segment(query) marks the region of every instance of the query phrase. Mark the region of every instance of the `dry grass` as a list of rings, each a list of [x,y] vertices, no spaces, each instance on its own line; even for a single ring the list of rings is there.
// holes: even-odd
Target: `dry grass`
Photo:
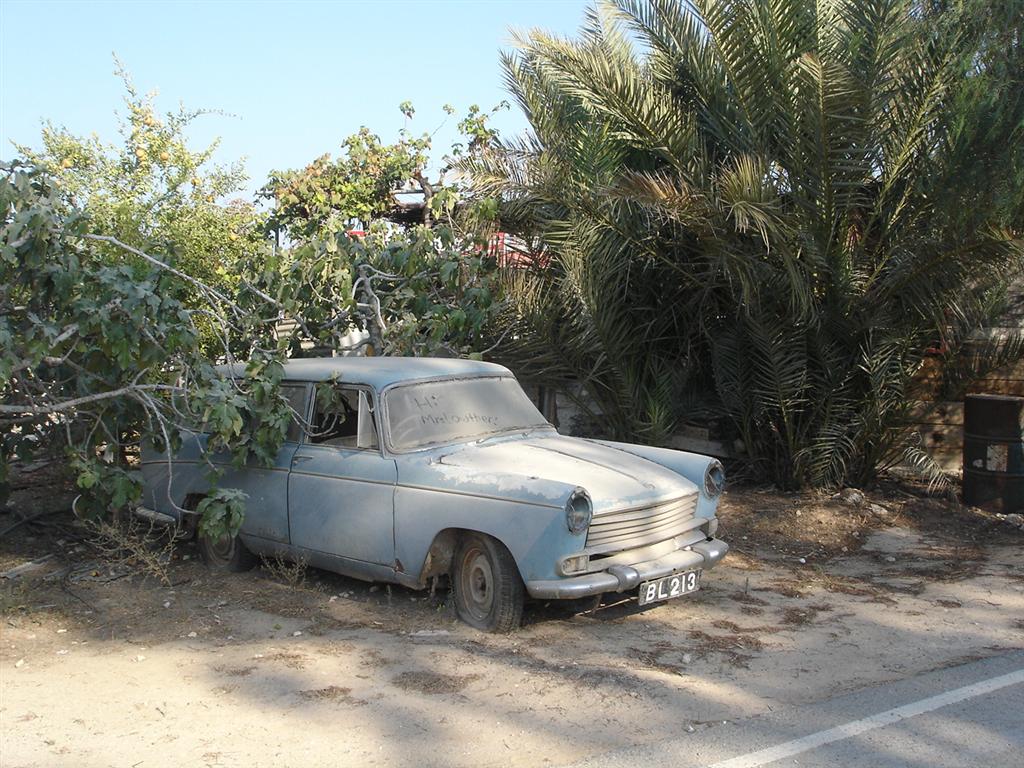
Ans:
[[[765,560],[795,561],[800,558],[820,562],[858,552],[872,532],[894,526],[912,529],[934,540],[948,543],[935,547],[935,558],[965,562],[979,559],[978,544],[1024,542],[1024,530],[1010,529],[992,513],[962,505],[952,499],[928,497],[920,485],[894,480],[883,480],[878,487],[864,492],[858,502],[844,501],[842,496],[815,492],[785,493],[763,488],[734,487],[725,494],[720,510],[721,536],[732,548],[728,559],[732,567],[753,571]],[[944,578],[937,570],[928,574],[929,578]],[[961,571],[951,578],[969,575]]]
[[[722,619],[712,622],[712,626],[730,633],[734,635],[741,635],[754,633],[759,634],[771,634],[779,631],[778,627],[762,625],[751,627],[744,627],[739,625],[734,622]]]
[[[428,671],[408,671],[400,674],[391,680],[392,684],[404,690],[434,695],[456,693],[462,690],[470,683],[478,678],[477,674],[457,676]]]
[[[762,587],[756,587],[753,591],[772,592],[790,598],[805,598],[808,594],[806,583],[782,579],[777,579]]]
[[[976,575],[984,565],[984,560],[960,559],[946,560],[941,558],[931,559],[916,555],[914,561],[901,571],[901,575],[937,582],[959,581]]]
[[[300,670],[304,669],[306,665],[306,661],[305,657],[298,653],[282,651],[264,656],[262,660],[282,663],[283,665],[292,669]]]
[[[389,658],[376,648],[369,648],[361,652],[361,660],[364,666],[371,668],[380,668],[394,664],[395,660]]]
[[[127,568],[158,580],[167,587],[171,585],[170,573],[174,552],[184,532],[178,527],[161,525],[137,518],[129,513],[112,519],[84,520],[83,524],[89,535],[88,543],[98,554],[101,560],[110,568]]]
[[[827,591],[852,596],[868,598],[872,602],[892,605],[896,602],[887,593],[893,591],[890,587],[881,588],[869,582],[845,576],[829,573],[819,568],[808,572],[806,578],[808,584],[821,587]]]
[[[765,647],[765,642],[749,633],[736,633],[724,635],[714,635],[698,630],[691,630],[688,634],[691,641],[693,641],[692,652],[697,656],[706,657],[712,654],[722,655],[735,666],[746,668],[753,657],[751,654],[763,651]]]
[[[686,665],[664,661],[663,656],[669,653],[678,654],[678,649],[659,642],[651,649],[630,648],[631,657],[639,667],[678,676],[684,676],[689,673],[685,666]]]
[[[814,622],[818,615],[822,610],[821,606],[816,607],[812,606],[805,606],[803,607],[788,607],[784,609],[781,621],[786,626],[792,627],[808,625]],[[831,610],[831,608],[827,608],[824,610]]]
[[[261,565],[270,575],[274,579],[292,588],[304,586],[307,578],[308,564],[304,557],[297,560],[288,560],[278,555],[270,556],[260,555]]]
[[[344,703],[353,706],[364,706],[367,702],[360,699],[356,699],[351,696],[351,689],[346,687],[331,685],[323,688],[302,690],[298,692],[299,696],[308,701]]]
[[[244,677],[249,675],[256,669],[255,666],[235,667],[221,665],[213,666],[214,671],[220,674],[230,677]]]
[[[748,605],[761,606],[765,606],[769,605],[769,602],[750,594],[747,592],[734,592],[728,596],[735,601]]]

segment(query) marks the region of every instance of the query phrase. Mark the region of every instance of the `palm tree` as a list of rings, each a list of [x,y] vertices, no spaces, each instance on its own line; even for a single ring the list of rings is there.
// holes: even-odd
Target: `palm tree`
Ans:
[[[530,120],[530,133],[469,164],[477,194],[501,199],[501,227],[544,244],[547,268],[509,276],[511,334],[503,352],[533,377],[584,383],[608,435],[664,442],[681,419],[727,417],[757,469],[786,487],[865,482],[880,468],[907,459],[928,470],[926,454],[907,437],[908,389],[928,350],[938,339],[953,351],[981,321],[993,292],[1024,265],[1022,234],[991,213],[990,185],[1022,176],[1020,168],[1000,168],[991,143],[1024,141],[1024,100],[1018,98],[995,117],[988,100],[963,96],[980,81],[976,54],[984,25],[951,23],[953,10],[904,0],[618,0],[593,7],[574,40],[531,31],[503,61],[509,88]],[[1022,354],[1019,337],[991,351],[1004,359]],[[1018,25],[1009,37],[1020,49],[1023,14],[1005,14]],[[989,163],[989,174],[964,170],[981,159]]]

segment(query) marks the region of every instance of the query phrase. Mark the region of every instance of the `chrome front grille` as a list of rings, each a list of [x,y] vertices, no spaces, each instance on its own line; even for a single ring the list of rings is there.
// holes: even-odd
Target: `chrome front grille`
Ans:
[[[595,515],[588,532],[586,549],[591,555],[622,551],[652,544],[670,539],[693,528],[692,521],[696,511],[698,494],[694,493],[687,496],[656,505]]]

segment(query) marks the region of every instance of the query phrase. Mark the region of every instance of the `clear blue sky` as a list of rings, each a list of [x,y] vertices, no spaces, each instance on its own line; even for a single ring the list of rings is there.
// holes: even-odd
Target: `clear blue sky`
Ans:
[[[127,68],[140,91],[158,90],[157,109],[208,108],[230,113],[203,117],[193,132],[195,148],[218,135],[223,139],[219,160],[244,158],[252,189],[259,187],[270,169],[298,167],[325,152],[337,153],[341,140],[365,124],[389,142],[404,123],[397,104],[409,98],[417,109],[412,129],[430,132],[445,118],[440,106],[450,102],[458,112],[434,139],[438,147],[453,140],[458,116],[473,102],[487,108],[505,98],[497,53],[511,46],[510,29],[538,28],[571,35],[583,21],[586,0],[457,1],[271,2],[212,0],[205,2],[113,2],[0,0],[0,158],[13,158],[12,141],[38,147],[41,121],[47,118],[83,136],[94,132],[107,141],[118,141],[114,111],[122,108],[122,86],[113,73],[115,52]],[[522,130],[526,122],[515,106],[494,122],[504,133]]]

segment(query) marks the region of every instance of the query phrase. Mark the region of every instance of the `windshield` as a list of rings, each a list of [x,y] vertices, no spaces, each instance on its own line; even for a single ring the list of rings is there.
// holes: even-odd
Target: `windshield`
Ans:
[[[508,377],[481,377],[414,384],[397,387],[385,393],[391,448],[398,451],[407,451],[431,445],[470,440],[519,429],[550,426],[526,395],[516,380]]]

